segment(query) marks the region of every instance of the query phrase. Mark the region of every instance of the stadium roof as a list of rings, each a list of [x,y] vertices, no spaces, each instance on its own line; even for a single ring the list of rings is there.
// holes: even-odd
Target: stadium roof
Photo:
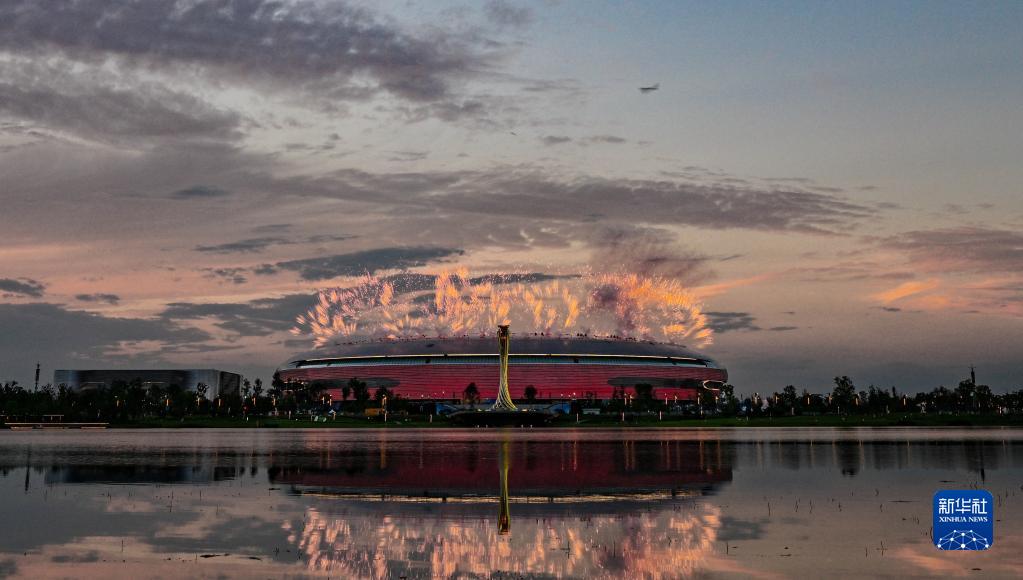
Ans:
[[[713,359],[680,345],[630,339],[612,338],[597,338],[585,336],[544,336],[537,334],[518,334],[511,337],[511,355],[584,355],[669,358],[678,359],[694,359],[713,367],[719,366]],[[355,342],[337,342],[329,346],[291,358],[288,364],[303,361],[357,357],[447,355],[497,355],[498,345],[496,337],[458,337],[453,338],[384,339]]]

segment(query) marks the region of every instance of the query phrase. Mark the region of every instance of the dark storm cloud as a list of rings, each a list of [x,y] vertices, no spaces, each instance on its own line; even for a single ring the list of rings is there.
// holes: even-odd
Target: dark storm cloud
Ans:
[[[228,140],[238,138],[243,120],[237,113],[220,110],[197,98],[151,82],[125,84],[124,79],[92,70],[82,71],[66,66],[47,67],[32,63],[0,63],[0,114],[53,130],[74,134],[86,139],[115,143],[160,139],[207,139]]]
[[[82,302],[97,303],[104,303],[113,305],[119,303],[120,298],[117,294],[103,293],[96,293],[92,294],[79,294],[75,295],[75,299]]]
[[[224,197],[229,196],[231,193],[223,189],[201,185],[197,185],[175,191],[170,194],[172,198],[185,200],[190,199],[204,199]]]
[[[710,326],[716,333],[723,333],[733,331],[757,331],[762,330],[755,322],[755,317],[747,312],[706,312],[704,313],[710,320]]]
[[[159,317],[168,321],[179,321],[205,319],[215,319],[217,327],[242,336],[266,336],[276,332],[289,330],[294,324],[294,320],[297,315],[306,311],[317,303],[317,296],[313,294],[292,294],[281,297],[258,299],[243,303],[192,303],[184,302],[168,304]]]
[[[78,62],[112,62],[121,67],[150,71],[206,73],[217,79],[307,89],[332,97],[365,97],[380,89],[412,101],[431,101],[447,97],[451,81],[485,71],[493,60],[484,47],[491,45],[473,36],[439,32],[415,37],[365,9],[342,2],[281,2],[273,0],[156,0],[111,3],[105,0],[10,0],[0,5],[0,50],[26,55],[59,55]]]
[[[35,280],[27,278],[14,279],[8,278],[0,278],[0,293],[9,296],[41,297],[44,295],[45,285]]]
[[[154,341],[162,345],[149,353],[138,355],[138,360],[157,360],[163,348],[192,345],[210,340],[210,336],[202,330],[183,327],[165,320],[133,318],[113,318],[83,311],[69,310],[59,305],[44,303],[28,304],[0,304],[0,369],[10,369],[29,360],[44,360],[51,364],[68,365],[72,360],[79,364],[99,364],[113,356],[122,344],[148,343]]]
[[[886,248],[905,252],[917,266],[921,266],[933,271],[962,272],[1023,272],[1023,231],[994,228],[961,227],[943,229],[910,231],[883,239],[880,244]]]
[[[280,262],[272,265],[262,265],[254,271],[258,274],[269,274],[281,270],[298,272],[302,279],[315,281],[344,276],[355,276],[374,273],[383,270],[404,269],[424,266],[429,263],[464,254],[463,250],[447,248],[429,247],[395,247],[375,249],[343,254]]]

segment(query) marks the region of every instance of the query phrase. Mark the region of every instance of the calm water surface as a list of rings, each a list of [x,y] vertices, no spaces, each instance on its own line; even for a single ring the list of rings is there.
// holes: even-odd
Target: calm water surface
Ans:
[[[35,578],[57,577],[530,578],[839,577],[1020,577],[1023,562],[1023,429],[900,429],[468,430],[195,430],[0,432],[0,576]],[[943,553],[930,542],[931,497],[936,489],[987,488],[996,498],[995,545],[986,553]]]

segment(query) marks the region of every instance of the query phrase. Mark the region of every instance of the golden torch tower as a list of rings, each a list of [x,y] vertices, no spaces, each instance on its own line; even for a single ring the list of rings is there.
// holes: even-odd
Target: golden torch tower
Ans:
[[[509,325],[499,325],[498,330],[498,334],[500,353],[500,375],[498,396],[494,404],[491,408],[492,411],[516,411],[517,409],[512,400],[509,389],[508,380],[508,363],[510,334],[509,329]]]

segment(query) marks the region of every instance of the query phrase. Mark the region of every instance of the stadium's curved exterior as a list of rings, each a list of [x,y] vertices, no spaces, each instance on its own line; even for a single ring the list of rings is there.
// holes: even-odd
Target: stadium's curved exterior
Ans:
[[[718,387],[727,380],[727,371],[710,358],[677,345],[626,339],[608,339],[585,337],[548,337],[530,334],[512,336],[509,364],[509,386],[513,399],[523,399],[525,389],[531,385],[537,390],[537,399],[610,399],[618,386],[630,392],[638,384],[651,384],[658,398],[666,397],[681,401],[694,400],[700,387]],[[341,343],[293,359],[278,368],[282,381],[307,383],[320,382],[336,400],[342,385],[355,378],[368,384],[371,391],[383,386],[407,399],[459,399],[469,383],[475,383],[482,399],[493,399],[497,394],[499,375],[498,343],[494,337],[481,338],[442,338],[393,340]]]

